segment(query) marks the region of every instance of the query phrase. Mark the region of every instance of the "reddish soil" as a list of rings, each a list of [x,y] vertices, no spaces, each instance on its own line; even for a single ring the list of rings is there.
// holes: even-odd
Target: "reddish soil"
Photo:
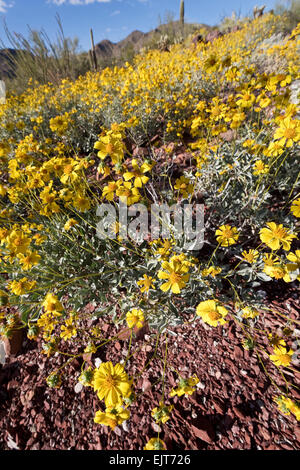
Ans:
[[[214,328],[204,325],[199,319],[174,330],[175,336],[168,334],[168,364],[166,368],[166,395],[177,383],[177,376],[172,367],[186,377],[196,373],[200,381],[193,396],[167,399],[167,403],[175,404],[171,419],[161,426],[160,436],[166,443],[168,450],[217,450],[221,449],[282,450],[300,450],[300,432],[294,415],[285,416],[279,412],[273,397],[279,394],[272,380],[284,391],[285,379],[291,383],[290,391],[295,399],[300,399],[299,373],[293,374],[286,368],[282,376],[267,357],[262,355],[265,371],[256,352],[243,349],[241,345],[242,333],[232,319],[223,327]],[[65,360],[61,354],[49,358],[41,353],[41,344],[26,338],[19,353],[6,359],[5,365],[0,368],[0,449],[43,450],[142,450],[148,440],[156,435],[160,428],[151,417],[151,410],[160,402],[162,383],[155,384],[162,375],[165,346],[164,336],[161,336],[157,356],[136,383],[137,401],[130,407],[131,416],[128,421],[114,430],[94,423],[93,418],[96,411],[104,407],[91,388],[83,388],[77,383],[83,359],[76,359],[67,366],[61,388],[57,389],[49,388],[45,381],[50,372],[61,365]],[[137,375],[147,363],[154,353],[156,336],[148,331],[139,331],[133,342],[133,348],[140,350],[127,362],[126,369],[129,375]],[[96,360],[118,362],[127,355],[129,342],[128,338],[109,343],[89,359],[94,365]],[[284,314],[296,321],[299,317],[299,302],[296,289],[289,288],[288,296],[273,302],[274,311]],[[269,331],[273,331],[284,324],[277,314],[270,313],[260,319],[256,326],[263,326]],[[96,320],[106,338],[120,332],[121,328]],[[295,343],[295,333],[286,339],[289,346]],[[262,338],[260,344],[272,352],[267,340]],[[292,365],[299,371],[299,362]]]

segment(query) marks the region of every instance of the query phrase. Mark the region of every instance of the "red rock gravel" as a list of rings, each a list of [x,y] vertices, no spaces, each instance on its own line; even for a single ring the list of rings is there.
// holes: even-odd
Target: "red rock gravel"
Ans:
[[[174,404],[171,420],[161,426],[160,437],[166,442],[168,450],[216,450],[220,449],[285,450],[299,449],[299,428],[293,415],[285,416],[279,412],[272,398],[278,393],[270,378],[284,390],[284,379],[273,365],[264,357],[269,379],[256,354],[241,347],[241,332],[232,319],[225,327],[210,328],[199,320],[193,325],[186,324],[173,331],[176,335],[168,335],[168,364],[166,370],[166,394],[177,384],[177,376],[172,367],[187,377],[195,372],[200,380],[195,393],[189,397],[171,398],[166,402]],[[20,354],[7,359],[5,365],[0,368],[0,449],[40,450],[141,450],[149,439],[156,436],[160,428],[151,417],[151,410],[158,405],[162,388],[161,383],[155,384],[162,376],[162,361],[165,351],[165,341],[162,335],[156,357],[137,381],[137,401],[131,407],[131,418],[115,430],[93,423],[94,412],[104,407],[91,388],[82,388],[78,380],[83,359],[76,359],[68,365],[61,388],[51,390],[44,380],[52,370],[60,366],[65,359],[60,355],[48,358],[40,352],[42,344],[25,339]],[[129,375],[138,375],[154,353],[156,335],[146,331],[138,333],[132,346],[140,351],[127,362],[126,369]],[[127,356],[129,338],[109,343],[90,359],[94,365],[96,360],[116,362]],[[287,300],[274,303],[274,310],[284,313],[294,319],[298,319],[299,305],[294,292]],[[260,320],[266,328],[276,329],[282,321],[278,322],[278,315],[269,314]],[[283,376],[295,385],[291,389],[295,399],[300,399],[299,382],[286,370]],[[107,337],[122,330],[99,320],[95,320]]]

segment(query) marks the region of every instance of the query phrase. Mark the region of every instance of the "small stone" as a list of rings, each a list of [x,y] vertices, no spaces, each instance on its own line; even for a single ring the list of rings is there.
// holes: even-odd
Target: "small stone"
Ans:
[[[17,444],[12,437],[8,434],[7,443],[7,445],[10,449],[15,450],[20,450],[20,449]]]
[[[129,432],[129,426],[127,421],[125,421],[122,423],[122,427],[125,432]]]
[[[76,394],[81,392],[83,388],[83,384],[82,384],[79,382],[75,385],[74,390]]]
[[[269,441],[271,438],[271,436],[268,430],[263,426],[260,427],[260,432],[263,437],[265,441]]]
[[[50,406],[49,402],[45,401],[44,402],[44,406],[47,411],[50,410]]]
[[[242,420],[244,420],[246,417],[245,413],[238,407],[236,406],[234,406],[232,407],[234,412],[236,416]]]
[[[95,366],[96,368],[100,368],[99,367],[102,362],[102,360],[101,359],[97,357],[96,359],[95,357],[95,362],[94,360]]]
[[[237,359],[242,359],[243,357],[243,349],[239,346],[234,346],[234,357]]]
[[[238,435],[240,432],[240,427],[237,425],[233,425],[231,429],[233,434]]]
[[[220,399],[216,398],[212,400],[213,405],[215,409],[218,413],[223,414],[225,410],[225,406],[223,402]]]
[[[154,432],[161,433],[162,431],[161,427],[156,423],[152,422],[151,425],[152,429],[153,427]]]
[[[122,432],[120,428],[119,427],[115,427],[114,431],[117,436],[121,436],[122,434]]]
[[[200,381],[196,384],[196,387],[202,390],[206,389],[205,388],[205,384]]]
[[[150,381],[146,378],[143,380],[142,387],[143,392],[149,391],[151,389],[152,385]]]
[[[214,441],[215,437],[215,433],[213,428],[211,424],[206,418],[199,416],[196,421],[195,424],[192,424],[191,429],[195,436],[204,441],[208,443],[212,443]]]

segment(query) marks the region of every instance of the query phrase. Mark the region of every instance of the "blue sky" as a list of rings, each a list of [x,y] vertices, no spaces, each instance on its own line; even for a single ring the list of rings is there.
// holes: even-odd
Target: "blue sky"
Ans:
[[[178,19],[180,0],[0,0],[0,38],[6,42],[3,26],[4,18],[10,31],[21,33],[27,37],[28,33],[27,25],[36,30],[44,29],[52,39],[56,37],[57,25],[54,15],[59,14],[62,21],[65,37],[78,37],[82,50],[88,50],[90,46],[90,28],[93,28],[96,43],[106,39],[116,42],[124,38],[131,32],[136,29],[146,32],[158,26],[159,14],[163,21],[167,11],[175,13],[175,19]],[[255,5],[265,4],[268,10],[275,6],[276,0],[185,0],[185,16],[187,22],[195,22],[213,25],[218,23],[222,17],[231,15],[232,11],[239,13],[243,16],[251,11]]]

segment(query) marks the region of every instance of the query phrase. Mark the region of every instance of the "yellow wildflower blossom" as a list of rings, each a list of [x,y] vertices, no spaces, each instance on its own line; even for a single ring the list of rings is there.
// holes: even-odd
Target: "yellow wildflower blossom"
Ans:
[[[130,412],[128,409],[124,409],[122,406],[117,404],[118,405],[111,406],[106,408],[105,412],[97,411],[94,418],[94,423],[100,424],[111,427],[114,430],[116,426],[121,424],[125,421],[130,418]]]
[[[161,439],[157,438],[151,438],[144,447],[143,450],[166,450],[166,446],[164,442]]]
[[[285,367],[290,365],[291,361],[291,357],[294,353],[294,351],[290,349],[289,351],[283,346],[280,345],[274,348],[274,354],[273,354],[269,356],[272,362],[277,366],[281,366]]]
[[[217,236],[216,238],[220,245],[224,247],[232,245],[236,243],[239,237],[239,235],[238,231],[236,227],[232,227],[229,225],[222,225],[215,232]]]
[[[140,328],[144,326],[145,319],[143,311],[139,309],[133,309],[127,313],[126,318],[127,324],[129,328],[134,328],[132,327]]]
[[[149,289],[154,287],[154,281],[153,277],[149,276],[148,277],[145,273],[142,278],[138,281],[137,280],[137,285],[139,286],[142,293],[145,292],[149,292]]]
[[[138,188],[142,188],[142,186],[146,184],[149,180],[149,177],[145,176],[145,173],[149,172],[152,168],[152,165],[149,164],[145,162],[139,167],[138,162],[136,159],[132,159],[131,163],[132,167],[132,171],[128,171],[123,174],[123,177],[125,181],[130,181],[128,180],[134,179],[134,187]]]
[[[179,383],[179,386],[175,389],[173,388],[170,393],[170,397],[186,395],[191,395],[193,394],[195,390],[195,386],[199,383],[199,378],[195,375],[192,376],[192,377],[185,379],[182,378]]]
[[[299,198],[295,200],[294,200],[291,206],[291,211],[295,217],[300,218],[300,198]]]
[[[174,260],[172,260],[169,262],[166,261],[162,263],[162,269],[158,273],[158,278],[167,281],[160,286],[160,288],[164,293],[170,289],[175,294],[179,294],[189,280],[189,273],[187,275],[188,267],[182,263]]]
[[[196,314],[201,317],[204,322],[212,326],[216,327],[216,326],[225,324],[226,322],[225,318],[228,313],[227,309],[214,300],[206,300],[208,301],[203,301],[199,303],[196,309]]]
[[[284,228],[282,224],[278,224],[278,225],[274,222],[269,222],[266,224],[268,228],[264,228],[260,230],[260,237],[261,241],[274,251],[279,249],[282,246],[283,249],[287,251],[290,250],[291,241],[295,238],[297,238],[295,234],[290,233],[288,229]]]
[[[123,398],[128,394],[131,387],[131,383],[124,368],[121,364],[117,364],[114,366],[111,361],[104,363],[100,364],[99,368],[95,369],[94,374],[94,391],[96,391],[98,396],[100,400],[104,399],[106,407],[114,407],[117,405],[121,405]]]

